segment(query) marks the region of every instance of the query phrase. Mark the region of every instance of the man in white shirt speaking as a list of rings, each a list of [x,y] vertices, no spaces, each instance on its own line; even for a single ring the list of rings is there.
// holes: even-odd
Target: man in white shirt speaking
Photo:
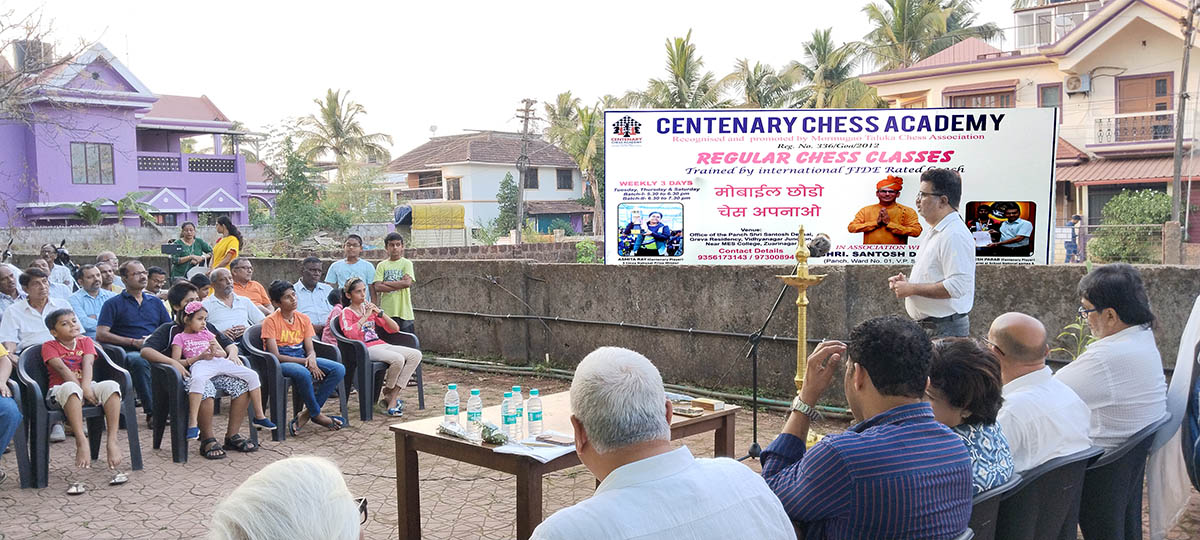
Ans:
[[[760,476],[747,467],[729,458],[695,459],[687,447],[672,449],[669,439],[672,411],[658,370],[641,354],[624,348],[604,347],[590,353],[578,366],[571,387],[572,422],[578,456],[601,483],[591,498],[557,512],[537,527],[532,536],[534,540],[664,538],[680,540],[745,538],[766,539],[795,538],[794,529],[780,501]]]
[[[988,331],[989,345],[1000,361],[1004,399],[997,420],[1010,446],[1016,471],[1023,472],[1055,458],[1086,450],[1092,446],[1090,436],[1091,410],[1069,386],[1055,379],[1045,360],[1049,352],[1044,325],[1037,319],[1023,313],[1009,312],[996,318]]]
[[[967,337],[969,332],[968,312],[972,309],[975,284],[975,243],[972,235],[957,211],[962,191],[961,177],[956,171],[949,169],[929,169],[922,174],[916,201],[917,212],[932,226],[932,230],[920,246],[910,277],[902,273],[889,278],[889,285],[897,298],[904,299],[906,311],[932,338],[947,337]]]

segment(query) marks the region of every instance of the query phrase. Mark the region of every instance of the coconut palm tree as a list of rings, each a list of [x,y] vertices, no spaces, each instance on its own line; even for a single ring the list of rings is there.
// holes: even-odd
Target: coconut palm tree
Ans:
[[[865,38],[877,67],[883,70],[891,70],[907,67],[969,37],[976,37],[986,40],[997,38],[1001,31],[994,23],[975,25],[974,0],[879,0],[865,6],[863,10],[874,28]]]
[[[811,39],[803,44],[804,62],[793,61],[784,71],[804,81],[803,94],[805,98],[800,105],[809,108],[877,108],[885,105],[877,96],[874,89],[862,83],[853,74],[862,57],[863,45],[857,41],[836,46],[831,36],[831,28],[814,30]]]
[[[299,129],[301,139],[299,151],[310,162],[324,155],[332,155],[340,169],[357,160],[374,158],[381,162],[389,161],[390,154],[384,143],[391,145],[393,139],[388,135],[380,133],[367,134],[361,123],[361,117],[367,113],[365,107],[350,100],[348,91],[344,94],[339,90],[328,89],[324,99],[314,99],[314,103],[319,107],[319,112],[301,119]]]
[[[712,72],[703,70],[703,58],[696,53],[696,47],[691,41],[691,29],[685,37],[666,40],[667,62],[666,66],[668,77],[661,79],[650,79],[647,89],[640,91],[631,91],[623,98],[627,105],[638,107],[672,109],[685,108],[719,108],[732,106],[732,102],[722,97],[723,86]]]
[[[748,59],[739,59],[735,65],[735,70],[721,80],[720,85],[737,91],[742,102],[736,106],[743,108],[784,108],[800,106],[807,96],[797,85],[798,79],[796,72],[785,69],[777,72],[771,66],[756,62],[752,65]]]
[[[543,133],[547,141],[556,145],[561,144],[561,137],[574,129],[578,123],[577,109],[580,104],[580,99],[572,96],[570,90],[557,95],[553,103],[547,102],[543,104],[548,124]]]

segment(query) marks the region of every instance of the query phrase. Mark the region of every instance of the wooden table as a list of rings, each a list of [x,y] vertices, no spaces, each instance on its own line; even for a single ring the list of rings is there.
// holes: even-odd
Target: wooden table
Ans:
[[[463,440],[438,434],[436,429],[443,419],[440,415],[436,417],[390,425],[395,435],[397,498],[400,539],[417,539],[421,537],[420,516],[418,451],[440,456],[517,476],[517,538],[527,540],[542,519],[543,496],[542,483],[543,475],[581,464],[576,452],[572,452],[544,464],[530,457],[493,452],[494,445],[475,445]],[[675,415],[671,424],[671,440],[714,430],[714,454],[718,457],[734,457],[735,412],[739,407],[726,405],[725,409],[691,418]],[[569,391],[542,396],[545,429],[571,434]],[[500,425],[500,409],[498,405],[483,409],[483,419]]]

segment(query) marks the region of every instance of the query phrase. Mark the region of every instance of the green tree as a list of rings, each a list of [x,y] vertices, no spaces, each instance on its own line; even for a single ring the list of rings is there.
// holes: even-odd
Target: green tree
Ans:
[[[660,79],[651,79],[646,90],[627,92],[625,99],[626,104],[635,107],[676,109],[681,108],[720,108],[732,106],[732,102],[723,97],[723,86],[711,71],[705,71],[702,57],[696,51],[695,44],[691,42],[691,29],[685,37],[666,40],[667,61],[666,65],[667,77]]]
[[[501,236],[507,235],[509,231],[516,229],[517,223],[518,186],[511,173],[507,173],[500,184],[497,199],[499,206],[499,214],[492,224],[495,230]]]
[[[1098,262],[1161,263],[1162,227],[1120,227],[1120,225],[1162,225],[1171,217],[1171,197],[1163,192],[1149,189],[1137,191],[1123,190],[1106,203],[1102,210],[1102,223],[1095,235],[1087,244],[1088,257]]]
[[[976,37],[986,41],[997,37],[1001,32],[998,26],[992,23],[976,25],[975,0],[879,0],[867,5],[863,10],[873,27],[865,39],[878,68],[885,70],[905,68],[969,37]]]
[[[831,28],[814,30],[811,39],[803,43],[804,62],[794,61],[789,65],[786,71],[804,82],[802,106],[808,108],[877,108],[886,105],[878,98],[874,89],[858,80],[853,74],[862,59],[863,45],[857,42],[846,43],[839,46],[835,44],[831,36]]]
[[[311,162],[323,155],[332,155],[340,170],[346,164],[363,159],[374,158],[380,162],[389,161],[389,152],[384,145],[393,143],[390,135],[379,133],[367,133],[361,124],[362,117],[367,114],[366,107],[350,100],[348,91],[344,94],[339,90],[328,89],[324,99],[314,99],[319,111],[300,120],[299,127],[301,138],[298,152]]]
[[[296,242],[309,238],[318,227],[322,217],[320,202],[322,189],[315,179],[315,172],[294,146],[290,136],[283,140],[281,173],[272,179],[273,188],[276,192],[275,203],[275,224],[278,233],[289,240]]]
[[[563,122],[551,125],[550,139],[557,141],[557,146],[573,158],[580,169],[587,190],[581,204],[593,206],[593,234],[602,235],[604,220],[603,193],[603,183],[604,137],[606,132],[604,124],[604,110],[618,101],[614,98],[608,95],[591,107],[581,107],[577,106],[573,115],[574,124]]]
[[[737,106],[743,108],[786,108],[798,106],[805,100],[804,92],[797,88],[797,73],[785,69],[778,73],[769,65],[756,62],[752,65],[748,59],[739,59],[735,65],[735,70],[723,78],[720,84],[737,92],[740,102]]]
[[[68,203],[62,203],[54,206],[57,208],[67,208],[75,211],[74,216],[88,225],[100,225],[105,218],[104,213],[101,208],[107,204],[111,204],[111,199],[100,197],[91,201],[87,201],[76,204]]]
[[[380,184],[383,178],[383,169],[376,167],[355,167],[351,166],[338,182],[327,187],[325,203],[348,218],[351,224],[389,222],[392,217],[392,207],[386,193],[381,190]]]
[[[559,145],[562,141],[562,136],[574,129],[578,122],[577,110],[580,104],[580,99],[572,96],[570,90],[557,95],[553,103],[548,102],[543,105],[548,125],[544,131],[544,136],[549,143]]]

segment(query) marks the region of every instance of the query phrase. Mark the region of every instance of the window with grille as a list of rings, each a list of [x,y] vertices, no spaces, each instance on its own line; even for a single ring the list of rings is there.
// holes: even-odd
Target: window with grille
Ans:
[[[539,189],[538,176],[538,169],[535,167],[530,167],[525,170],[523,183],[525,189],[532,189],[534,190]]]
[[[556,169],[557,189],[560,190],[574,190],[573,181],[573,171],[570,169]]]
[[[461,178],[446,178],[446,200],[461,200]]]
[[[1004,107],[1011,107],[1013,103],[1013,92],[1005,92],[1001,93],[976,94],[952,96],[950,106],[957,108],[981,108]]]

